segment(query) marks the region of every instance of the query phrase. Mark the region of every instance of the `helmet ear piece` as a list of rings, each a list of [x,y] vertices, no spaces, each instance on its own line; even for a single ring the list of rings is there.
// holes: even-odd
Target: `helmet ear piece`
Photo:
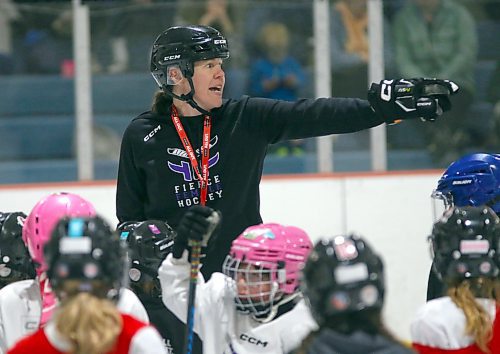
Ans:
[[[176,65],[170,65],[167,69],[167,81],[166,79],[167,84],[172,86],[177,85],[184,79],[184,75],[179,65],[175,64]]]

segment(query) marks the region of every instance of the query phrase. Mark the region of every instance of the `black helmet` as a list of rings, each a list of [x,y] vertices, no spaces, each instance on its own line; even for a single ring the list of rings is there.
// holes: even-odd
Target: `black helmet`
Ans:
[[[229,53],[227,41],[220,32],[210,26],[192,25],[190,26],[180,26],[170,27],[158,36],[153,45],[152,49],[150,65],[150,70],[159,87],[168,95],[187,102],[196,109],[205,114],[211,114],[200,107],[199,107],[193,98],[195,93],[192,77],[194,73],[194,62],[204,60],[219,58],[226,59],[229,57]],[[168,76],[167,70],[170,65],[178,65],[182,73],[187,79],[190,85],[191,89],[190,93],[180,96],[173,94],[172,88],[167,81]]]
[[[97,296],[117,299],[121,288],[127,285],[125,275],[128,267],[126,253],[126,245],[101,217],[97,216],[89,218],[65,218],[59,221],[54,230],[50,241],[45,245],[44,252],[48,266],[47,274],[53,288],[57,291],[66,280],[77,280],[81,282],[79,291],[87,291]],[[95,281],[99,281],[99,285],[95,286]]]
[[[158,36],[153,45],[151,57],[151,72],[155,80],[161,89],[165,89],[167,85],[167,66],[178,64],[185,78],[191,78],[194,72],[193,63],[197,61],[217,58],[228,59],[229,53],[227,42],[220,32],[213,28],[208,26],[192,25],[194,26],[178,26],[169,28]]]
[[[161,263],[171,251],[174,240],[175,231],[165,222],[158,220],[148,220],[140,222],[130,222],[119,226],[118,228],[121,232],[121,238],[127,241],[131,263],[129,274],[130,285],[136,294],[141,295],[147,295],[153,297],[160,297],[161,293],[161,289],[158,278],[158,269]]]
[[[4,213],[0,212],[0,287],[16,281],[35,278],[36,273],[27,248],[22,239],[22,228],[27,215],[21,212]]]
[[[429,237],[431,244],[431,254],[434,260],[433,269],[439,278],[451,283],[465,279],[481,277],[496,277],[499,273],[498,244],[500,237],[500,220],[494,211],[487,206],[479,207],[465,206],[463,207],[454,207],[447,210],[440,219],[434,224],[432,233]]]
[[[301,288],[309,303],[313,316],[319,324],[323,323],[331,316],[356,312],[368,309],[381,309],[383,305],[384,293],[384,280],[383,263],[380,257],[374,253],[366,242],[359,235],[349,235],[345,236],[336,236],[330,239],[323,239],[317,242],[307,261],[302,274]]]

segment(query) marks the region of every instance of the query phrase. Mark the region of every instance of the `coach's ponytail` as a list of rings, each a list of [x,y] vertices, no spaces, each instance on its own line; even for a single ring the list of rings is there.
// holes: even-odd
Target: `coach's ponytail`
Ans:
[[[70,342],[72,346],[71,353],[76,354],[101,354],[110,351],[116,343],[123,326],[122,318],[114,303],[108,300],[99,298],[84,292],[75,295],[65,301],[59,309],[56,315],[55,322],[57,332]]]
[[[151,111],[154,113],[162,115],[164,114],[168,114],[173,101],[171,97],[164,93],[164,92],[160,90],[155,93],[153,100]]]

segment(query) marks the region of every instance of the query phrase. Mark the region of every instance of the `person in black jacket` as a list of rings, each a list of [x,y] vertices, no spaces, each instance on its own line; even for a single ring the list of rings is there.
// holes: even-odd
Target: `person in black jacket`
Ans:
[[[301,289],[309,305],[312,314],[319,326],[318,331],[311,332],[294,354],[357,354],[361,353],[380,354],[406,354],[415,353],[410,349],[405,347],[394,338],[385,327],[382,318],[382,312],[385,288],[384,275],[384,268],[382,260],[373,250],[369,244],[359,235],[352,234],[344,236],[340,235],[327,239],[322,239],[317,242],[307,261],[302,273]]]
[[[248,226],[261,223],[259,189],[265,155],[270,144],[285,140],[353,132],[409,118],[436,119],[442,112],[450,109],[449,96],[458,90],[458,86],[449,81],[432,79],[386,80],[371,86],[367,100],[343,98],[302,99],[292,102],[244,96],[236,100],[222,100],[225,78],[222,61],[230,56],[227,41],[221,33],[209,26],[177,26],[168,29],[159,35],[152,47],[151,72],[161,90],[155,96],[152,109],[134,118],[125,131],[122,141],[117,182],[116,210],[119,221],[155,219],[166,220],[174,229],[189,206],[197,204],[207,205],[221,212],[223,220],[207,248],[202,271],[207,280],[214,271],[220,271],[225,256],[229,251],[232,240]]]
[[[185,324],[181,321],[169,310],[165,306],[162,301],[161,287],[158,277],[158,270],[163,260],[172,252],[176,232],[165,222],[160,220],[147,220],[139,222],[129,221],[118,226],[121,238],[127,242],[131,265],[128,273],[130,289],[136,294],[143,304],[148,314],[150,323],[155,326],[162,337],[168,354],[179,354],[183,352],[183,342],[185,330]],[[192,354],[202,354],[202,344],[197,334],[194,334]]]

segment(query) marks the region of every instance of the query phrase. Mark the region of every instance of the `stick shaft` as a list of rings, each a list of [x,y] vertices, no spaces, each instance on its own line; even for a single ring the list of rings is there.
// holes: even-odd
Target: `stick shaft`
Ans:
[[[183,353],[187,354],[191,354],[193,349],[194,335],[194,322],[195,306],[196,288],[201,255],[201,242],[199,241],[190,240],[189,244],[191,248],[190,277],[188,299],[187,313],[186,330]]]

